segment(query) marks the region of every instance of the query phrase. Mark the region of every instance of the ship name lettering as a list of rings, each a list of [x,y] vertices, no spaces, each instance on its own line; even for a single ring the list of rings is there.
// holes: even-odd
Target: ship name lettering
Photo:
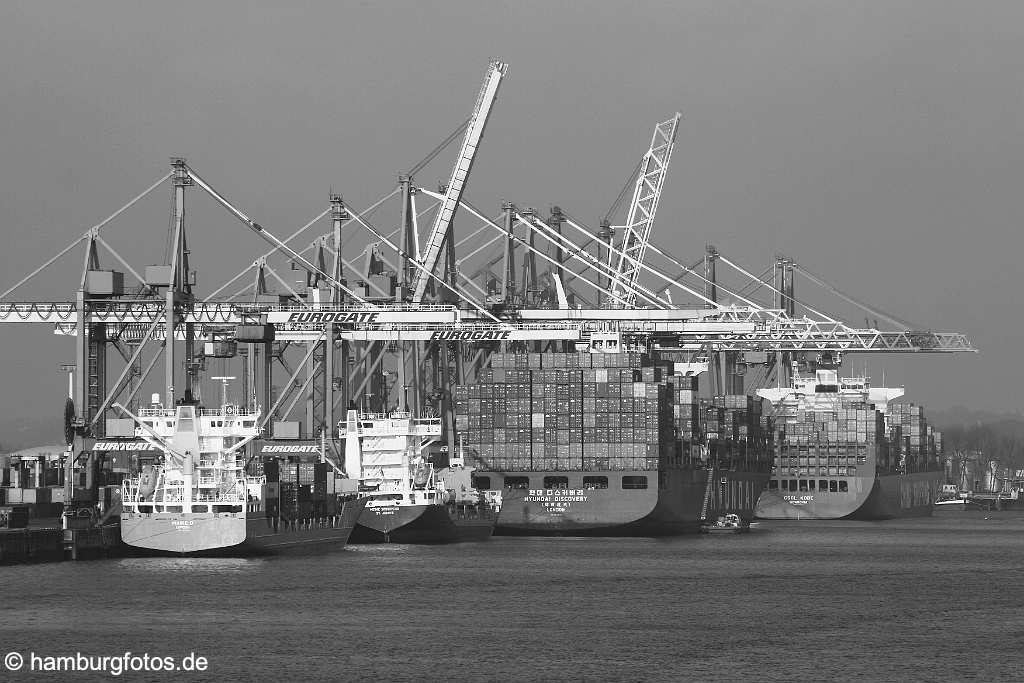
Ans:
[[[814,495],[797,496],[793,495],[788,495],[783,497],[784,500],[789,503],[795,505],[805,505],[810,502],[814,502]]]
[[[541,503],[542,507],[549,508],[560,508],[563,512],[565,504],[576,502],[588,502],[589,496],[585,495],[585,490],[576,490],[562,489],[550,490],[538,489],[528,491],[528,495],[524,498],[524,502],[534,502]]]

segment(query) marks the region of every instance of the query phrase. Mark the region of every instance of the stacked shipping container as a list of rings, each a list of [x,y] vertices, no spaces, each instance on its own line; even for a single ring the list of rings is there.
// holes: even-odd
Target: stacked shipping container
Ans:
[[[886,419],[889,429],[889,438],[894,450],[898,454],[899,466],[906,472],[928,471],[938,469],[942,454],[942,434],[928,425],[925,417],[923,407],[910,403],[892,403],[886,407]]]
[[[551,470],[656,469],[662,446],[674,446],[673,416],[668,384],[662,380],[660,369],[644,366],[641,354],[531,353],[494,353],[491,358],[491,368],[481,372],[477,383],[455,387],[456,428],[460,442],[481,469],[508,471]]]
[[[798,410],[781,424],[777,432],[778,452],[776,466],[781,475],[808,476],[855,476],[857,465],[865,463],[872,447],[876,457],[876,468],[879,473],[912,472],[936,469],[941,451],[941,434],[926,424],[920,405],[894,403],[889,405],[884,413],[861,401],[838,401],[834,410]]]
[[[457,437],[475,467],[495,471],[551,471],[650,470],[662,467],[703,466],[709,451],[698,446],[703,442],[701,418],[713,425],[710,454],[718,458],[765,459],[764,443],[771,430],[762,428],[759,399],[742,396],[742,407],[726,406],[724,399],[702,412],[696,377],[672,376],[669,366],[654,366],[640,353],[602,354],[575,353],[494,353],[489,368],[480,372],[478,383],[458,386],[453,391]]]
[[[714,459],[722,466],[728,466],[751,471],[765,471],[764,465],[769,465],[773,449],[772,441],[773,437],[772,419],[762,413],[763,399],[747,395],[724,395],[700,402],[699,411],[704,429],[704,437]]]
[[[338,514],[334,488],[335,478],[326,463],[300,462],[288,462],[266,457],[263,461],[263,470],[266,477],[265,496],[267,517],[279,517],[285,520],[302,520],[318,518]]]
[[[779,473],[797,476],[856,476],[858,465],[864,465],[869,455],[869,446],[873,447],[879,466],[884,472],[888,459],[885,447],[885,423],[883,414],[862,401],[837,399],[832,410],[797,410],[780,425],[777,440],[779,444],[776,466]]]

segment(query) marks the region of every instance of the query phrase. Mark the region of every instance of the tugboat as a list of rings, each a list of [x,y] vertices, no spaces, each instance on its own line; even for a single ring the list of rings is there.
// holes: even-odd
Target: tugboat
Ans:
[[[749,523],[745,522],[736,514],[729,513],[718,517],[714,522],[703,523],[699,532],[709,534],[718,534],[727,533],[731,534],[740,533],[744,533],[749,531]]]
[[[344,440],[345,468],[349,475],[361,479],[360,490],[368,500],[350,540],[354,543],[444,543],[488,539],[493,532],[497,516],[488,508],[469,505],[465,496],[450,496],[425,454],[426,448],[441,435],[441,418],[413,418],[410,412],[398,411],[384,414],[365,413],[349,409],[345,420],[339,424],[339,437]]]
[[[297,499],[292,507],[279,504],[274,485],[268,485],[265,477],[245,477],[243,447],[259,436],[260,408],[250,409],[227,402],[226,393],[221,406],[211,410],[194,405],[162,406],[154,394],[153,405],[134,414],[115,402],[114,406],[136,422],[135,434],[163,453],[163,461],[124,481],[121,492],[121,534],[124,543],[140,551],[178,555],[215,554],[248,555],[299,549],[313,545],[343,548],[365,503],[354,494],[342,495],[325,490],[317,502],[304,503]]]
[[[460,531],[460,540],[486,540],[492,535],[500,512],[502,499],[501,491],[485,491],[474,486],[473,477],[476,468],[466,466],[461,448],[457,455],[450,456],[448,466],[439,470],[437,474],[447,494],[446,503],[450,517]]]

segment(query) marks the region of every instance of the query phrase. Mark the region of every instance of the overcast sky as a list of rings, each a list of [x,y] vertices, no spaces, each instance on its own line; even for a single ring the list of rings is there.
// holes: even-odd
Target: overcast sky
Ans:
[[[0,6],[0,216],[0,292],[165,174],[170,156],[184,156],[206,180],[264,225],[283,237],[323,210],[331,187],[357,208],[369,205],[467,116],[491,56],[510,63],[467,193],[472,202],[496,213],[503,199],[545,210],[555,203],[592,225],[603,216],[650,139],[652,126],[679,109],[684,115],[653,239],[691,264],[709,243],[758,274],[780,253],[789,254],[848,293],[928,329],[966,332],[981,352],[976,355],[857,358],[881,384],[907,384],[908,398],[942,410],[953,405],[1018,413],[1022,233],[1024,8],[1019,2],[732,2],[706,2],[112,3],[3,2]],[[10,417],[59,411],[65,383],[57,364],[73,360],[73,342],[37,327],[3,325],[0,408]],[[210,291],[265,250],[263,244],[197,192],[190,193],[189,231],[202,291]],[[138,267],[162,261],[169,216],[169,190],[161,190],[103,230],[107,240]],[[77,252],[8,300],[70,300],[82,263]],[[429,187],[448,177],[454,146],[416,178]],[[803,280],[797,294],[818,297]]]

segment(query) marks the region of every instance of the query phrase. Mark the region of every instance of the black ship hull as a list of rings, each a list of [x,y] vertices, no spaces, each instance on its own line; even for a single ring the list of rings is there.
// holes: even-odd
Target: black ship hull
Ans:
[[[240,550],[256,554],[275,554],[324,546],[340,548],[345,546],[348,542],[366,503],[365,499],[352,497],[346,500],[339,500],[338,514],[333,518],[301,520],[283,522],[269,518],[250,518],[247,523],[247,537]]]
[[[486,540],[492,535],[496,521],[493,515],[459,515],[455,510],[443,505],[379,505],[366,507],[359,519],[349,542],[360,544],[390,543],[413,544],[439,544]]]

